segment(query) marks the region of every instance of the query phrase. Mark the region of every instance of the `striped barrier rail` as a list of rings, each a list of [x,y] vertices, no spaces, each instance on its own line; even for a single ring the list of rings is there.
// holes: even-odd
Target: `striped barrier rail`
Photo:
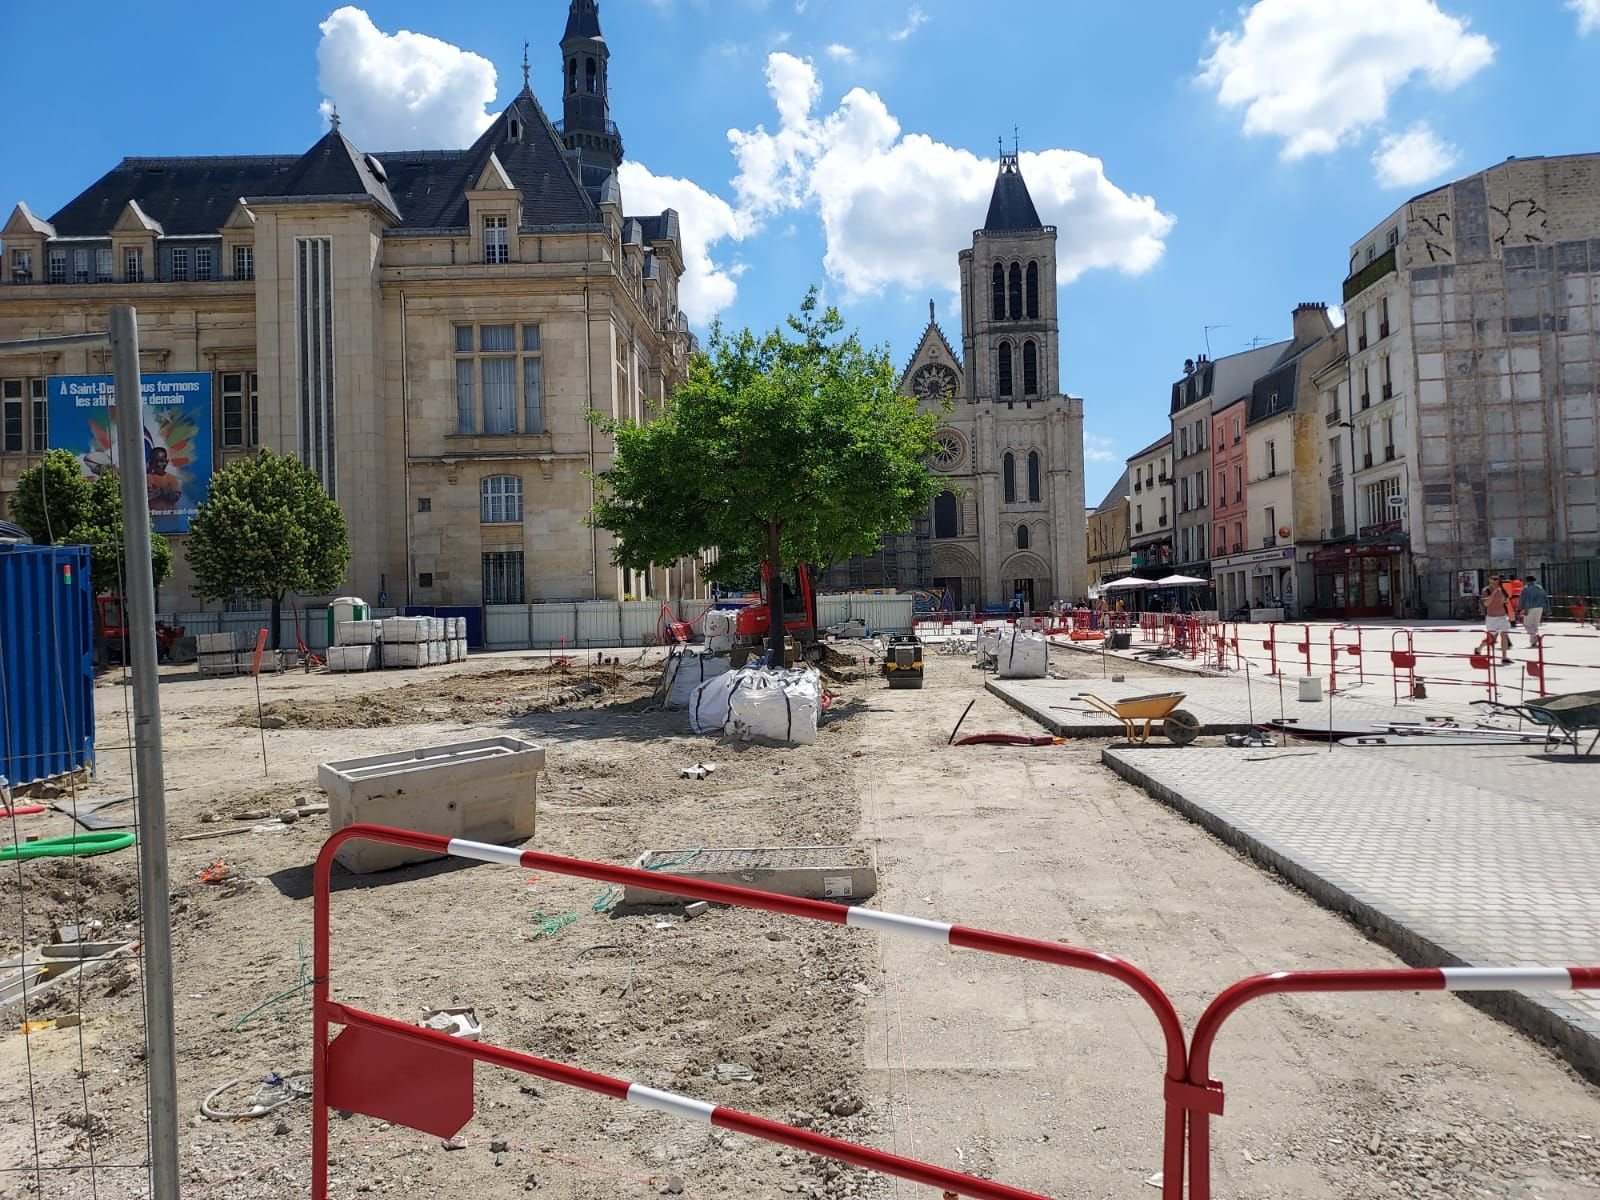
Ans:
[[[1267,996],[1295,993],[1374,992],[1387,991],[1555,991],[1600,989],[1600,967],[1522,967],[1458,967],[1367,970],[1290,971],[1255,976],[1236,982],[1212,1000],[1195,1026],[1189,1053],[1188,1094],[1199,1099],[1189,1110],[1188,1137],[1189,1200],[1211,1200],[1210,1118],[1224,1114],[1223,1082],[1210,1077],[1210,1057],[1215,1040],[1228,1018],[1247,1003]]]
[[[328,1200],[330,1109],[359,1113],[449,1139],[460,1130],[473,1115],[473,1063],[483,1062],[723,1128],[977,1200],[1048,1200],[1038,1194],[802,1129],[736,1110],[481,1042],[473,1042],[357,1009],[331,997],[331,872],[335,853],[345,843],[360,838],[458,858],[589,879],[617,886],[637,885],[690,898],[921,939],[943,945],[1098,973],[1125,983],[1153,1010],[1165,1047],[1163,1200],[1182,1200],[1186,1114],[1208,1100],[1209,1093],[1188,1084],[1187,1054],[1181,1022],[1170,999],[1143,971],[1113,956],[1075,947],[855,906],[846,906],[537,852],[370,825],[353,825],[337,831],[325,842],[314,866],[312,1198]],[[329,1041],[330,1025],[343,1026],[338,1036]]]

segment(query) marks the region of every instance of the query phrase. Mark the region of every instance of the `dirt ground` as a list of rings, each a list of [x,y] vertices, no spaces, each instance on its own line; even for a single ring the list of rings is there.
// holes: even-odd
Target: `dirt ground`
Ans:
[[[837,701],[814,748],[726,744],[689,736],[684,716],[652,705],[658,655],[627,651],[616,664],[505,654],[420,671],[264,677],[265,765],[252,684],[175,671],[163,680],[186,1198],[308,1194],[309,1103],[299,1099],[258,1120],[212,1122],[198,1114],[208,1092],[241,1077],[216,1103],[239,1106],[266,1075],[309,1066],[310,870],[327,818],[233,820],[317,799],[317,762],[510,731],[547,748],[534,846],[555,853],[625,863],[647,850],[835,843],[879,863],[878,908],[1091,946],[1132,959],[1170,989],[1186,1022],[1225,984],[1260,969],[1395,964],[1383,949],[1099,767],[1098,742],[1031,749],[945,747],[950,727],[974,698],[963,732],[1033,729],[982,689],[970,659],[930,653],[927,689],[895,692],[844,657],[829,668]],[[1063,1196],[1156,1196],[1146,1181],[1159,1167],[1159,1042],[1150,1016],[1107,980],[747,911],[602,912],[605,886],[495,866],[448,863],[336,880],[334,995],[363,1008],[412,1021],[427,1007],[473,1004],[490,1041]],[[1278,999],[1247,1010],[1218,1045],[1214,1070],[1228,1082],[1229,1114],[1215,1123],[1218,1197],[1600,1197],[1600,1094],[1541,1048],[1448,996]],[[482,1067],[461,1148],[359,1116],[334,1121],[334,1194],[383,1193],[462,1200],[507,1196],[906,1197],[933,1193],[541,1081]],[[143,1121],[140,986],[126,967],[99,972],[30,1006],[30,1018],[81,1011],[82,1026],[0,1037],[1,1196],[128,1197],[142,1194]],[[40,860],[0,870],[0,944],[20,947],[19,879],[30,942],[55,923],[99,917],[109,933],[133,936],[135,857],[128,851],[89,860]],[[100,689],[100,774],[83,796],[127,794],[123,686]],[[67,833],[63,816],[25,818],[27,832]],[[703,781],[678,778],[696,760],[719,766]],[[1062,652],[1058,668],[1099,672]]]

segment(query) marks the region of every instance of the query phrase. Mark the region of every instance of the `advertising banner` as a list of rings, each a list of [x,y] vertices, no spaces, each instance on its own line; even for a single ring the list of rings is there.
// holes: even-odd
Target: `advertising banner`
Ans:
[[[146,373],[141,379],[144,425],[143,445],[139,451],[154,527],[160,534],[187,533],[190,521],[207,492],[212,473],[212,375],[205,373]],[[120,470],[121,452],[116,443],[114,417],[115,389],[112,375],[53,376],[48,379],[48,413],[50,448],[70,450],[78,459],[86,476],[95,477],[108,470]]]

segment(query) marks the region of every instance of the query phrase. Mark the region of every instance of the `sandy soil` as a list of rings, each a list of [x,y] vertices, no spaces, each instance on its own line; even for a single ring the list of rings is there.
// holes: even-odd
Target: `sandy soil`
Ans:
[[[298,1100],[258,1121],[207,1122],[197,1109],[212,1088],[245,1077],[220,1103],[246,1099],[263,1076],[309,1065],[310,870],[326,819],[232,821],[314,799],[317,761],[511,731],[547,747],[536,846],[554,852],[623,863],[652,848],[840,844],[880,861],[880,908],[1091,945],[1133,959],[1170,987],[1187,1022],[1228,981],[1273,966],[1393,964],[1392,956],[1100,768],[1095,745],[1023,750],[944,747],[950,724],[976,696],[966,729],[1025,729],[1022,719],[983,693],[968,659],[930,654],[927,690],[889,692],[870,670],[835,664],[836,705],[815,748],[722,745],[687,735],[683,715],[652,708],[656,666],[632,651],[617,664],[499,655],[455,667],[368,675],[266,677],[266,766],[251,683],[174,673],[164,681],[186,1197],[307,1195],[309,1104]],[[1155,1196],[1144,1180],[1158,1168],[1156,1039],[1150,1018],[1103,981],[761,914],[720,909],[687,923],[676,910],[621,914],[594,911],[605,887],[492,866],[430,864],[375,876],[342,878],[335,899],[335,994],[354,1004],[405,1020],[432,1006],[474,1004],[490,1041],[990,1175],[1052,1195]],[[1229,1115],[1217,1122],[1218,1195],[1227,1196],[1600,1196],[1600,1097],[1546,1052],[1452,999],[1274,1001],[1219,1046],[1217,1070],[1229,1082]],[[514,1195],[762,1197],[927,1195],[920,1190],[561,1087],[483,1068],[462,1149],[361,1117],[335,1121],[334,1194],[380,1193],[462,1200]],[[29,1017],[81,1011],[82,1027],[0,1035],[0,1167],[55,1166],[34,1192],[32,1174],[0,1173],[0,1196],[121,1197],[142,1194],[142,1134],[141,1009],[135,971],[99,972],[34,1006]],[[29,941],[55,922],[98,916],[111,932],[132,930],[134,856],[23,864]],[[127,794],[122,687],[101,688],[101,773],[85,796]],[[0,871],[0,942],[19,945],[17,869]],[[680,780],[679,767],[708,758],[720,768],[706,780]],[[66,833],[65,817],[29,818],[28,832]]]

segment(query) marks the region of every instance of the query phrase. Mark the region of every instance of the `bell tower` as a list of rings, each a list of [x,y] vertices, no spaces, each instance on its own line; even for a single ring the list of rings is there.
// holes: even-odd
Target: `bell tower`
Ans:
[[[564,145],[579,156],[585,183],[601,182],[616,171],[624,155],[621,134],[609,116],[608,69],[609,51],[601,31],[597,0],[571,0],[566,27],[560,45],[563,63],[563,118],[561,129]]]

